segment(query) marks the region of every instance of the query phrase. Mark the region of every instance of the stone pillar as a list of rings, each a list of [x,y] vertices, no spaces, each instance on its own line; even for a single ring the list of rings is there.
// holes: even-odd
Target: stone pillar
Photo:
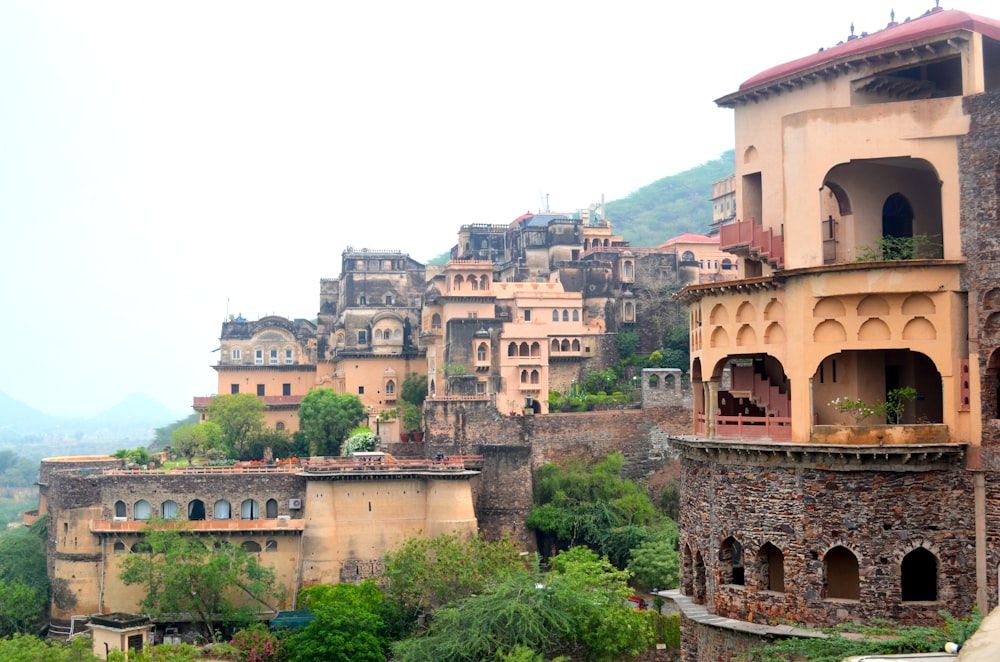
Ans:
[[[710,380],[703,383],[705,391],[705,401],[706,433],[706,438],[716,438],[716,418],[718,411],[718,404],[719,380]]]

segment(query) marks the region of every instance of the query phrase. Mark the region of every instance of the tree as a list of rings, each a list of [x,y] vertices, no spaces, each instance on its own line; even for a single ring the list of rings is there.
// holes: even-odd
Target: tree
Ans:
[[[676,526],[668,526],[659,531],[657,535],[641,543],[631,551],[627,568],[633,575],[636,583],[648,589],[659,587],[676,587],[679,583],[680,563],[678,549],[678,534]]]
[[[146,551],[129,554],[122,560],[120,577],[125,585],[142,585],[146,596],[138,603],[152,616],[187,613],[207,638],[214,639],[214,623],[217,619],[227,624],[247,623],[253,621],[260,606],[273,612],[283,596],[283,588],[278,583],[272,570],[259,565],[255,557],[239,546],[189,535],[178,529],[157,529],[147,528],[145,532]]]
[[[412,372],[407,375],[402,384],[400,394],[400,399],[421,408],[427,395],[427,379],[426,375],[421,375],[415,372]]]
[[[150,456],[147,450],[143,447],[138,447],[134,449],[118,449],[113,455],[113,457],[120,459],[131,465],[147,465],[150,461]]]
[[[265,404],[257,397],[246,393],[220,395],[214,398],[208,406],[208,419],[219,426],[222,434],[222,442],[228,456],[235,459],[246,450],[246,443],[249,436],[263,428]]]
[[[0,536],[0,638],[18,632],[25,633],[35,631],[45,612],[49,597],[50,585],[47,577],[45,544],[46,532],[46,518],[41,518],[30,527],[11,530]]]
[[[305,589],[300,594],[300,604],[309,609],[316,618],[305,627],[291,636],[287,646],[293,662],[310,662],[314,660],[323,660],[331,662],[382,662],[387,659],[390,642],[401,635],[395,629],[401,621],[398,608],[370,579],[358,584],[343,583],[331,586],[323,585]]]
[[[563,466],[551,464],[542,466],[537,475],[533,507],[525,524],[545,535],[541,544],[559,549],[583,544],[608,557],[620,568],[626,567],[634,550],[660,535],[662,530],[674,530],[675,525],[655,508],[645,490],[629,480],[620,477],[625,459],[617,452],[590,466],[579,459],[571,459]],[[673,588],[665,582],[663,588]]]
[[[507,536],[495,542],[485,540],[477,535],[466,539],[456,534],[444,534],[428,538],[409,538],[399,549],[386,555],[385,577],[388,593],[406,609],[432,610],[450,601],[481,591],[498,578],[525,571],[518,549]]]
[[[338,455],[342,441],[359,423],[364,418],[365,410],[359,398],[352,394],[339,395],[331,389],[323,388],[310,391],[301,401],[299,411],[300,422],[310,444],[313,455]]]
[[[176,429],[186,424],[193,424],[198,422],[199,416],[196,411],[185,418],[154,430],[154,441],[147,446],[151,450],[162,450],[171,445],[172,435]]]
[[[175,429],[171,438],[171,448],[179,455],[186,458],[190,466],[195,456],[203,454],[209,449],[216,448],[222,439],[222,431],[214,421],[207,421],[201,424],[195,423],[189,423]]]
[[[397,642],[393,647],[394,660],[413,662],[420,660],[457,661],[517,659],[522,660],[550,659],[564,654],[574,659],[623,660],[649,649],[653,644],[651,622],[623,601],[631,594],[626,573],[614,569],[606,559],[601,559],[585,548],[577,548],[553,558],[551,573],[541,573],[536,565],[532,570],[500,577],[489,583],[483,592],[460,599],[436,611],[427,635]]]

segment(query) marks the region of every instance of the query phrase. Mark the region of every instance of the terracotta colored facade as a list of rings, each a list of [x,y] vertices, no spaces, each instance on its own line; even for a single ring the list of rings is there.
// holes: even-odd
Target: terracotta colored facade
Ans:
[[[740,258],[738,281],[688,286],[679,297],[690,309],[695,436],[676,440],[684,456],[684,504],[681,509],[682,591],[713,614],[761,624],[782,618],[818,627],[878,617],[908,623],[936,623],[939,609],[965,614],[975,603],[985,610],[997,604],[998,551],[992,546],[1000,515],[995,468],[983,462],[983,447],[993,444],[996,389],[980,372],[993,362],[979,308],[996,285],[996,270],[971,266],[975,247],[990,248],[983,228],[997,229],[996,98],[1000,89],[1000,22],[937,8],[923,16],[761,73],[717,103],[735,110],[737,222],[720,227],[721,248]],[[917,391],[897,421],[875,415],[858,422],[834,403],[836,399],[876,404],[905,386]],[[732,651],[713,648],[705,626],[686,622],[685,660],[728,659]],[[967,187],[970,179],[989,182],[986,187]],[[970,145],[970,126],[983,128]]]

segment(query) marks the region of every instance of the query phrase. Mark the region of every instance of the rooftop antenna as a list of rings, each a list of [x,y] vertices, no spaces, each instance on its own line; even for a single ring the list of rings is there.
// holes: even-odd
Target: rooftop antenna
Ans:
[[[542,206],[542,210],[547,213],[549,212],[549,193],[544,194],[544,195],[540,193],[541,204]]]

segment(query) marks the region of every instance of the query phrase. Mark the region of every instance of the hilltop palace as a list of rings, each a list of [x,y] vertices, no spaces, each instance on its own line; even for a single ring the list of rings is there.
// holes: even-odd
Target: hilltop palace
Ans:
[[[223,323],[217,392],[255,394],[266,402],[268,425],[295,431],[297,403],[314,387],[358,395],[394,460],[372,465],[319,462],[263,472],[126,472],[107,458],[57,458],[42,462],[41,512],[48,515],[53,617],[136,609],[137,593],[117,580],[117,556],[133,550],[150,518],[187,521],[193,531],[224,538],[260,554],[289,588],[377,575],[384,553],[409,534],[457,531],[508,532],[533,549],[522,523],[531,505],[532,469],[569,454],[624,453],[630,475],[642,477],[675,460],[681,469],[681,587],[671,594],[681,613],[684,660],[725,660],[766,636],[787,636],[767,624],[780,621],[818,627],[882,618],[905,624],[940,623],[940,609],[957,615],[997,606],[1000,565],[1000,230],[1000,21],[935,7],[924,14],[761,72],[716,103],[735,112],[735,176],[716,183],[711,236],[683,235],[650,250],[628,246],[599,214],[526,214],[508,224],[463,226],[445,267],[426,267],[400,252],[347,249],[339,278],[321,281],[318,321],[272,317]],[[635,375],[643,407],[609,412],[551,413],[549,391],[571,392],[588,372],[617,364],[616,333],[638,331],[640,352],[653,351],[672,324],[671,284],[690,324],[691,373],[652,369]],[[401,381],[412,372],[427,376],[423,442],[397,443],[398,423],[379,416],[397,406]],[[895,402],[903,406],[856,418],[861,407]],[[203,415],[211,398],[198,397],[193,406]]]

